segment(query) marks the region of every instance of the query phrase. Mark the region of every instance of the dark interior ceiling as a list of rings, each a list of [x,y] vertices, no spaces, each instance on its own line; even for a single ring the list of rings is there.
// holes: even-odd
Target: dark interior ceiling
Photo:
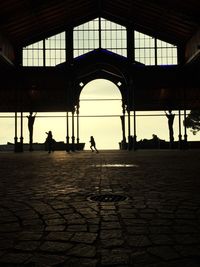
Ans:
[[[69,27],[78,25],[90,19],[100,16],[115,21],[124,25],[134,25],[135,29],[142,32],[159,38],[165,41],[178,45],[184,45],[195,33],[198,30],[200,22],[200,0],[109,0],[4,0],[0,0],[0,32],[6,36],[15,46],[24,46],[59,32]]]

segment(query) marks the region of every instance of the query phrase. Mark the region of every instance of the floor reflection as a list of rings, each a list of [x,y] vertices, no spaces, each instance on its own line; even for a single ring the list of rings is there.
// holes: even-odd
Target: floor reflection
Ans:
[[[107,168],[112,167],[117,167],[118,168],[123,167],[127,168],[132,167],[140,167],[138,165],[134,164],[95,164],[97,165],[93,165],[93,167],[109,167]]]

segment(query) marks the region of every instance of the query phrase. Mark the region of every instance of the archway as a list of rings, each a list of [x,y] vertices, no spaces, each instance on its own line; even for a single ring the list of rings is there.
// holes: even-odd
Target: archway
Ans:
[[[121,127],[120,116],[122,113],[122,99],[120,91],[116,85],[112,82],[108,80],[104,79],[95,79],[86,84],[83,88],[80,95],[80,137],[82,141],[86,143],[85,149],[89,149],[89,139],[92,134],[95,138],[98,149],[119,149],[119,143],[122,138],[122,132]]]

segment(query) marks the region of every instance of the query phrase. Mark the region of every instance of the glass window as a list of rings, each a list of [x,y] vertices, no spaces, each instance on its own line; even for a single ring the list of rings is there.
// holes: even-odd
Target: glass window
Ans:
[[[102,41],[101,39],[102,48],[106,49],[123,56],[127,56],[127,49],[126,32],[126,28],[120,25],[113,22],[108,21],[103,18],[101,18],[101,33]]]
[[[60,63],[65,62],[66,59],[65,54],[65,48],[66,40],[65,42],[66,37],[65,32],[63,32],[48,38],[46,39],[45,40],[45,45],[46,51],[45,56],[46,54],[45,65],[48,66],[55,66]]]
[[[157,64],[160,65],[170,65],[177,64],[177,47],[173,45],[160,40],[157,40]]]
[[[101,28],[99,28],[99,17],[89,22],[83,24],[75,28],[74,29],[74,40],[73,38],[74,46],[74,57],[79,56],[89,51],[99,48],[99,32],[101,29],[101,44],[102,48],[106,49],[124,56],[127,54],[126,47],[127,49],[126,40],[126,28],[113,22],[107,20],[100,17],[100,24]]]
[[[73,35],[73,44],[74,48],[73,53],[75,57],[79,56],[95,49],[99,48],[100,42],[99,38],[101,35],[101,47],[123,56],[127,57],[127,33],[125,27],[116,23],[107,20],[103,18],[97,18],[74,28]],[[65,31],[60,33],[30,45],[23,48],[23,66],[54,66],[66,61],[66,35]],[[146,65],[162,65],[177,64],[177,47],[171,44],[147,35],[137,31],[134,31],[134,38],[135,60]],[[45,47],[46,51],[43,51]]]
[[[90,51],[99,47],[99,34],[98,30],[99,26],[99,22],[98,17],[97,19],[90,21],[79,26],[74,28],[73,35],[74,56],[75,57],[79,56]]]
[[[45,66],[54,66],[61,63],[65,61],[65,32],[63,32],[58,34],[41,41],[35,43],[23,48],[23,66],[44,66],[44,62],[45,62]],[[45,44],[45,48],[46,50],[44,54],[44,42]]]
[[[23,48],[22,54],[23,58],[22,60],[23,66],[43,66],[43,41],[39,41]]]
[[[157,61],[157,65],[162,65],[177,64],[177,47],[171,44],[165,42],[161,40],[156,39],[152,37],[136,31],[134,32],[135,46],[135,60],[142,63],[146,65],[155,65]],[[157,54],[157,59],[156,57]]]

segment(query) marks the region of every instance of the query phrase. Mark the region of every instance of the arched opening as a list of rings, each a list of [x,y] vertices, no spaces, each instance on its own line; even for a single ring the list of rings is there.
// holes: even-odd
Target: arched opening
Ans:
[[[96,79],[86,84],[83,88],[80,95],[80,137],[83,142],[85,142],[85,149],[89,149],[90,144],[89,141],[91,135],[95,137],[97,148],[100,149],[119,149],[119,143],[122,138],[122,132],[121,127],[120,116],[122,113],[122,99],[120,91],[116,85],[112,82],[108,80],[102,79]]]

